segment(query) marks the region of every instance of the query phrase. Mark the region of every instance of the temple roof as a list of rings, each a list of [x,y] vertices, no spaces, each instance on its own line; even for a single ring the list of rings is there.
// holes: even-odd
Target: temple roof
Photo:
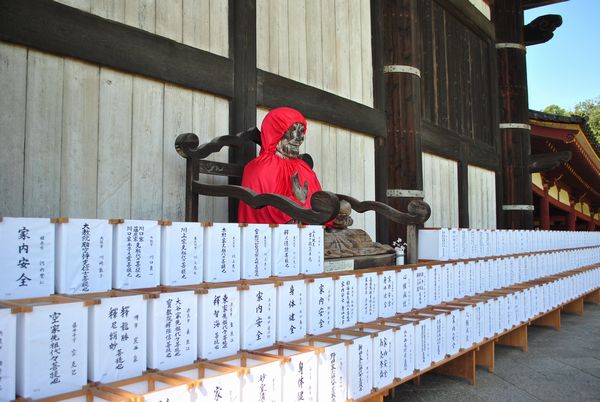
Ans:
[[[525,10],[539,7],[557,3],[568,1],[569,0],[523,0],[522,3],[522,8]]]

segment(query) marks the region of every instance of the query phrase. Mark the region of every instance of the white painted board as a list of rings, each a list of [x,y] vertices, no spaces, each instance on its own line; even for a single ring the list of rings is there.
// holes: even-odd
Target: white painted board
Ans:
[[[413,374],[415,367],[415,352],[414,345],[415,327],[413,323],[401,325],[396,332],[396,344],[395,342],[396,360],[395,364],[396,372],[396,378],[403,378]]]
[[[250,285],[247,290],[240,291],[241,303],[241,349],[251,350],[269,346],[276,342],[276,309],[277,291],[273,283],[266,284]]]
[[[331,344],[317,343],[314,345],[323,348],[323,352],[318,355],[317,385],[318,391],[318,400],[333,401],[333,400],[342,401],[346,400],[347,394],[348,379],[347,374],[348,364],[347,345],[343,343]]]
[[[290,361],[282,363],[281,367],[282,375],[282,393],[281,400],[285,401],[302,402],[300,401],[316,402],[318,390],[317,379],[317,356],[315,352],[298,353],[294,351],[289,351],[295,354],[288,356]]]
[[[398,313],[404,313],[408,312],[412,309],[414,304],[413,301],[413,269],[402,269],[397,272],[397,300],[396,309]]]
[[[193,363],[197,357],[197,324],[198,310],[197,298],[193,291],[185,291],[181,292],[169,292],[161,294],[159,298],[152,298],[147,301],[148,307],[148,328],[147,361],[148,367],[154,369],[165,370]]]
[[[126,220],[122,223],[114,225],[113,232],[113,288],[120,289],[130,289],[154,287],[160,284],[160,240],[161,228],[157,221],[143,220]]]
[[[271,251],[272,233],[272,229],[266,224],[250,224],[241,227],[241,279],[253,279],[266,278],[270,276],[272,269],[271,265],[272,261]]]
[[[396,288],[396,279],[397,275],[395,271],[391,270],[379,272],[378,279],[378,317],[390,317],[396,314],[396,297],[397,293]]]
[[[238,224],[234,223],[214,223],[205,227],[204,236],[204,282],[218,282],[239,280],[241,276],[240,265],[240,256],[241,252],[240,239],[240,228]]]
[[[294,276],[299,274],[300,270],[300,235],[299,226],[292,224],[283,224],[272,228],[272,275],[277,276]]]
[[[283,284],[277,287],[277,341],[286,342],[302,338],[306,335],[307,307],[306,309],[307,291],[304,280],[295,280],[293,281],[284,281]]]
[[[239,351],[240,347],[240,295],[237,287],[225,287],[223,288],[212,288],[208,289],[207,294],[198,294],[198,357],[205,359],[213,359],[233,355]]]
[[[393,329],[387,329],[377,333],[377,337],[373,338],[373,387],[378,388],[382,388],[388,386],[393,382],[395,375],[395,335]]]
[[[373,341],[370,335],[365,336],[353,339],[353,344],[348,346],[348,399],[357,399],[366,396],[372,391],[373,385]]]
[[[71,219],[66,223],[56,224],[56,293],[71,294],[82,294],[109,291],[112,287],[112,245],[113,227],[107,220],[95,219]]]
[[[163,225],[161,228],[161,274],[160,281],[162,285],[171,286],[177,286],[198,284],[203,281],[203,269],[204,229],[199,223],[183,222],[174,222],[169,225]]]
[[[89,307],[89,380],[107,383],[140,375],[146,370],[147,348],[147,304],[142,295],[101,298],[100,304]]]
[[[54,261],[55,247],[55,226],[49,219],[37,218],[16,218],[4,217],[0,222],[0,276],[0,281],[3,285],[0,291],[0,299],[13,299],[48,296],[54,293],[55,287],[54,279],[55,269]]]
[[[413,307],[417,309],[427,306],[428,302],[428,282],[429,270],[427,266],[420,266],[413,270]]]
[[[357,279],[355,275],[343,275],[334,281],[335,288],[334,299],[335,297],[334,308],[335,315],[334,324],[335,328],[345,328],[356,324],[357,320]]]
[[[335,306],[334,289],[334,280],[329,277],[324,278],[317,278],[307,284],[307,293],[308,297],[307,310],[307,333],[313,335],[319,335],[331,331],[334,327],[334,310]]]
[[[77,303],[51,304],[34,306],[32,312],[17,314],[17,362],[16,389],[18,394],[25,398],[35,399],[78,390],[87,383],[88,335],[88,312],[82,301]]]
[[[358,322],[369,322],[375,320],[378,315],[378,280],[376,272],[369,272],[358,277],[357,299],[358,303]]]
[[[300,226],[300,273],[305,274],[316,274],[324,272],[324,230],[323,226],[317,225]]]

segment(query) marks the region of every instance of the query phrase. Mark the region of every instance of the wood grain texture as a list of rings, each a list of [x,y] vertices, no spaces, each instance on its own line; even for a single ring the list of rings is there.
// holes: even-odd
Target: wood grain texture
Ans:
[[[60,184],[63,90],[63,75],[64,59],[29,50],[27,76],[26,129],[24,183],[24,216],[45,217],[58,216],[60,212]]]
[[[0,43],[0,111],[0,137],[3,143],[0,149],[0,203],[0,216],[23,216],[24,160],[25,128],[26,119],[25,115],[26,93],[27,71],[27,49],[9,44]]]
[[[63,109],[62,124],[62,142],[60,184],[61,199],[60,206],[60,212],[61,216],[87,217],[96,218],[97,181],[98,137],[99,71],[98,67],[67,59],[64,63]]]
[[[423,153],[423,185],[424,199],[431,207],[432,214],[430,218],[425,224],[426,227],[458,227],[458,187],[457,162],[426,153]]]
[[[496,229],[496,190],[495,172],[475,166],[468,166],[469,198],[469,222],[471,228],[484,229]]]
[[[97,217],[102,218],[111,218],[116,217],[127,218],[131,216],[132,155],[132,115],[133,77],[110,69],[102,68],[100,74],[98,152],[98,180],[97,203]]]
[[[156,31],[156,20],[155,15],[156,11],[155,0],[125,0],[125,24],[153,33]]]

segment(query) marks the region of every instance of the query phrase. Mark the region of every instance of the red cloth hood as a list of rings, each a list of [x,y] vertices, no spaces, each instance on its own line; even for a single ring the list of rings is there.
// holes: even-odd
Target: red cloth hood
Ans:
[[[273,193],[283,195],[303,206],[310,208],[310,199],[313,193],[321,190],[321,186],[317,177],[310,167],[300,159],[285,159],[276,155],[276,146],[288,129],[295,123],[300,123],[304,125],[306,131],[306,121],[302,114],[291,108],[282,107],[271,110],[264,119],[261,128],[261,137],[262,147],[258,156],[247,164],[244,170],[242,181],[242,185],[258,193]],[[292,218],[274,207],[265,207],[261,209],[254,209],[243,202],[239,202],[238,218],[239,222],[250,223],[288,223]],[[291,177],[297,172],[301,184],[308,183],[308,195],[305,203],[303,203],[296,199],[292,191]]]

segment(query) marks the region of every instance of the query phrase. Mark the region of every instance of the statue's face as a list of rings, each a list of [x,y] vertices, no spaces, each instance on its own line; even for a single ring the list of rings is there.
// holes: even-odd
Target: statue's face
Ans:
[[[300,123],[294,123],[285,133],[281,140],[279,142],[276,147],[277,153],[281,156],[288,159],[297,158],[300,153],[300,147],[304,141],[305,133],[305,127]]]

